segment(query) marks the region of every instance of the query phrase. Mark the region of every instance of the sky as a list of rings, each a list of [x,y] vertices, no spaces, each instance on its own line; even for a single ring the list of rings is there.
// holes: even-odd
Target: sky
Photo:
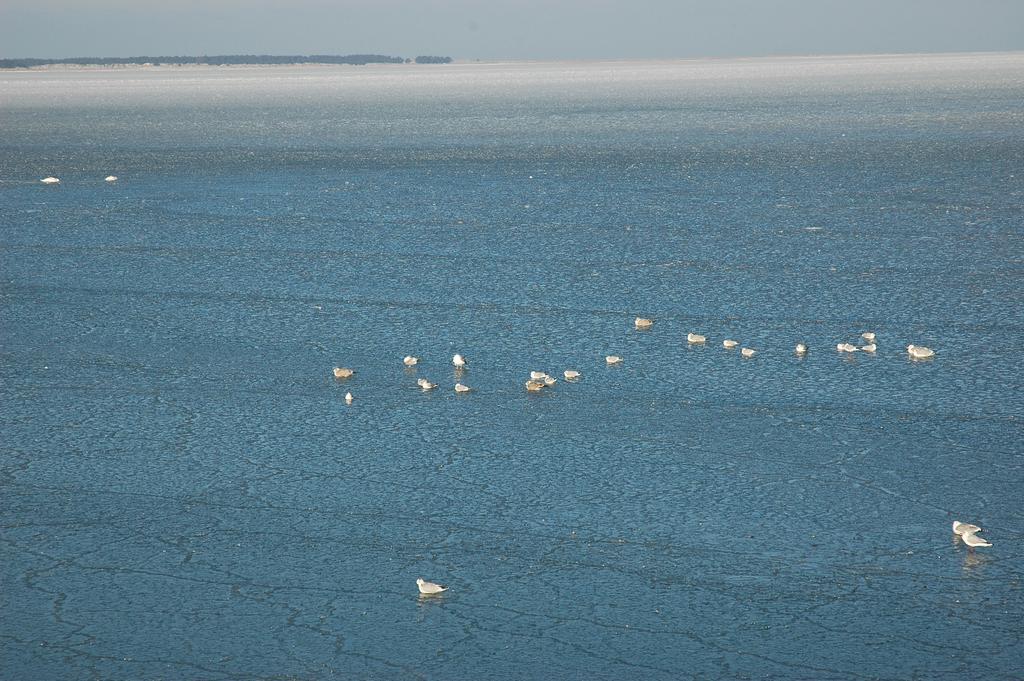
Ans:
[[[450,56],[460,60],[529,59],[627,59],[822,54],[996,51],[1024,50],[1024,0],[0,0],[0,58],[35,57],[237,54],[338,54],[371,53],[407,57],[427,54]]]

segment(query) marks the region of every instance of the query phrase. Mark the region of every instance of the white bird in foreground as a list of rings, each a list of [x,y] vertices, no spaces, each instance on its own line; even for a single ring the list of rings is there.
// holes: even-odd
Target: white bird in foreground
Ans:
[[[48,176],[40,180],[41,183],[46,184],[56,184],[60,183],[60,179],[52,176]]]
[[[449,588],[420,578],[417,578],[416,582],[420,593],[424,595],[432,595],[440,593],[447,590]]]
[[[645,329],[650,328],[653,324],[653,320],[646,318],[637,317],[634,321],[635,328],[640,329]]]
[[[344,399],[345,399],[346,404],[352,404],[353,400],[354,400],[353,396],[351,392],[347,392]]]
[[[911,358],[916,359],[922,359],[931,358],[935,355],[934,351],[926,347],[911,344],[907,346],[907,351]]]
[[[530,380],[543,380],[548,375],[544,372],[540,371],[530,371]]]
[[[855,345],[848,343],[840,343],[836,345],[837,352],[848,352],[850,353],[858,351],[858,349]]]
[[[871,343],[860,347],[860,350],[869,353],[875,353],[877,349],[877,345],[875,343]]]
[[[723,340],[723,347],[729,349],[735,348],[738,344],[738,341],[727,339],[725,340]]]
[[[348,368],[338,367],[334,367],[333,372],[334,377],[339,379],[351,377],[354,373],[354,370]]]
[[[118,177],[114,175],[108,175],[105,179],[106,182],[114,182],[118,180]]]
[[[982,528],[976,525],[967,523],[963,523],[959,521],[953,521],[952,526],[952,530],[956,535],[973,534],[982,531]]]
[[[417,383],[422,390],[426,391],[431,390],[437,387],[438,384],[432,383],[428,380],[424,378],[418,378]]]
[[[464,357],[460,354],[455,354],[452,359],[452,363],[456,368],[461,368],[467,365],[467,362]]]
[[[688,343],[695,344],[702,344],[706,342],[706,338],[704,335],[693,333],[687,333],[687,339]]]
[[[573,380],[578,379],[581,375],[579,371],[573,370],[565,370],[563,373],[564,378],[567,380]]]
[[[471,391],[471,388],[465,385],[460,383],[456,383],[454,387],[455,392],[460,393],[465,393]]]
[[[606,356],[606,363],[610,365],[618,364],[623,362],[623,358],[618,356],[612,355],[608,355],[610,356]]]
[[[541,380],[547,388],[548,387],[553,386],[558,380],[546,374]]]
[[[862,338],[869,343],[873,343],[876,338],[876,334],[873,332],[865,332],[861,334]]]
[[[741,355],[746,358],[750,358],[756,354],[756,351],[750,348],[743,347],[745,348],[741,348]]]
[[[960,535],[964,543],[971,549],[978,547],[989,547],[993,545],[991,543],[973,533],[964,533]]]
[[[403,362],[405,366],[410,367],[414,366],[418,363],[419,359],[413,356],[407,356],[403,358]]]
[[[802,343],[798,343],[795,347],[795,353],[798,355],[803,355],[807,353],[807,346]]]

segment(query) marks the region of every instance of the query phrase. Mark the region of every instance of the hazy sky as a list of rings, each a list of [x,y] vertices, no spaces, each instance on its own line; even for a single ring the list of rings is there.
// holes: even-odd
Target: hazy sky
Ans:
[[[378,53],[401,56],[440,54],[462,59],[538,59],[675,57],[786,54],[1024,50],[1024,0],[0,0],[0,57],[33,57],[231,54],[235,53],[310,54]]]

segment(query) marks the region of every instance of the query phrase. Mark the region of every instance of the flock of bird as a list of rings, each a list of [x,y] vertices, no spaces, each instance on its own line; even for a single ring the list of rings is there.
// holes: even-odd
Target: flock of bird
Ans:
[[[972,552],[975,547],[991,547],[991,544],[977,534],[983,529],[976,525],[954,521],[952,527],[953,531]],[[836,347],[837,351],[844,353],[862,352],[875,353],[877,349],[875,332],[865,332],[860,335],[865,344],[859,346],[849,343],[839,343]],[[554,385],[558,380],[542,371],[531,371],[525,387],[528,392],[539,392]],[[415,580],[420,594],[426,596],[438,595],[448,590],[445,586],[419,578]],[[909,344],[906,349],[911,359],[929,359],[934,357],[934,351],[926,347]],[[468,363],[464,356],[456,353],[452,359],[457,378],[461,378],[461,373]],[[351,368],[333,367],[334,378],[341,380],[349,378],[356,372]],[[638,330],[649,330],[654,324],[653,319],[638,317],[634,319],[634,327]],[[687,334],[687,342],[692,345],[702,345],[708,341],[705,335],[691,332]],[[416,383],[425,392],[439,387],[425,378],[419,378]],[[563,372],[564,380],[577,381],[582,375],[579,371],[570,369]],[[619,355],[609,355],[604,358],[609,366],[620,364],[625,360]],[[403,358],[403,364],[410,368],[419,364],[419,358],[410,355]],[[454,387],[455,393],[466,393],[472,391],[470,387],[457,380]],[[758,351],[748,347],[740,347],[740,355],[745,358],[753,357]],[[805,343],[798,343],[795,347],[795,355],[802,356],[809,352]],[[740,345],[736,340],[726,339],[721,343],[725,349],[733,349]],[[48,176],[39,181],[44,184],[53,185],[61,183],[60,178]],[[348,391],[344,397],[346,404],[352,404],[354,400],[352,393]],[[116,175],[105,176],[105,182],[114,182],[119,179]]]
[[[860,335],[863,344],[859,346],[849,343],[838,343],[836,348],[839,353],[849,353],[860,352],[873,353],[877,352],[876,336],[875,332],[865,332]],[[531,371],[525,383],[525,387],[528,392],[539,392],[556,384],[557,379],[542,371]],[[455,368],[457,382],[453,385],[456,393],[468,393],[473,389],[461,382],[462,372],[469,363],[463,355],[455,354],[452,358],[452,364]],[[916,360],[932,359],[935,355],[934,351],[926,347],[912,344],[906,347],[909,358]],[[335,378],[341,380],[349,378],[355,374],[354,369],[343,367],[334,367],[333,372]],[[654,320],[637,316],[634,320],[634,327],[638,330],[648,330],[653,326]],[[702,345],[707,343],[707,336],[691,332],[686,335],[689,345]],[[563,371],[563,378],[568,381],[575,381],[581,378],[581,373],[573,368]],[[431,391],[439,385],[421,377],[416,382],[423,391]],[[605,360],[607,365],[618,365],[624,362],[624,358],[617,355],[606,355]],[[403,358],[403,364],[408,368],[414,367],[420,362],[419,358],[410,355]],[[740,347],[740,355],[745,358],[750,358],[757,354],[757,350],[747,347]],[[796,343],[795,354],[802,357],[808,353],[808,346],[803,343]],[[730,350],[734,349],[740,345],[738,341],[731,339],[726,339],[721,342],[723,347]],[[344,399],[347,404],[352,404],[354,400],[352,393],[347,391]]]
[[[979,526],[953,521],[953,531],[972,552],[975,547],[988,547],[992,544],[977,535],[982,530]],[[877,351],[876,336],[875,332],[863,332],[860,337],[863,344],[859,346],[849,343],[839,343],[835,348],[842,353],[862,352],[873,353]],[[525,383],[526,391],[539,392],[556,384],[557,379],[542,371],[531,371]],[[462,373],[469,362],[462,354],[454,354],[452,360],[457,381],[454,387],[456,393],[470,392],[471,388],[461,382]],[[448,587],[419,578],[415,581],[421,596],[434,596],[447,591]],[[934,351],[926,347],[912,344],[905,348],[910,358],[916,360],[932,359],[935,355]],[[341,380],[349,378],[356,373],[352,368],[334,367],[333,372],[335,378]],[[634,319],[634,327],[638,330],[649,330],[654,324],[653,319],[638,317]],[[707,343],[707,336],[692,332],[687,334],[687,342],[692,345],[701,345]],[[417,379],[417,384],[424,392],[436,389],[438,385],[422,377]],[[573,368],[563,371],[563,378],[568,381],[575,381],[581,378],[581,373]],[[419,358],[410,355],[403,358],[403,363],[408,369],[419,365]],[[605,360],[607,365],[619,365],[625,360],[619,355],[606,355]],[[758,351],[748,347],[740,347],[740,355],[745,358],[753,357]],[[741,344],[734,339],[724,339],[721,345],[727,349],[734,349]],[[794,350],[796,355],[803,356],[809,351],[805,343],[797,343]],[[352,404],[354,398],[351,392],[346,392],[345,399],[346,404]]]

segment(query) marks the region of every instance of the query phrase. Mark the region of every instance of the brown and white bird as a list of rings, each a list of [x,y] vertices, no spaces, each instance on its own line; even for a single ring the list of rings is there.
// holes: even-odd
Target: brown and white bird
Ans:
[[[623,362],[623,358],[619,356],[614,355],[610,355],[605,357],[607,365],[614,365],[619,364]]]
[[[741,350],[741,355],[745,358],[751,358],[756,354],[756,350],[750,348],[742,347]]]
[[[729,339],[725,339],[722,344],[724,348],[728,349],[732,349],[739,345],[738,341],[733,340]]]
[[[694,333],[687,333],[687,342],[691,344],[702,344],[706,342],[706,336],[700,334]]]
[[[565,370],[563,373],[564,378],[567,380],[574,380],[579,379],[581,375],[579,371],[573,370]]]
[[[652,319],[637,317],[634,321],[635,329],[649,329],[654,323]]]
[[[431,382],[425,378],[419,378],[417,381],[417,385],[424,391],[428,391],[433,389],[437,387],[437,384]]]
[[[471,391],[471,388],[461,383],[456,383],[454,387],[455,392],[460,393],[467,393]]]
[[[407,356],[403,358],[403,362],[405,366],[410,367],[417,365],[419,360],[417,357],[411,356]]]
[[[333,368],[333,374],[335,378],[340,379],[349,378],[354,374],[354,370],[348,368],[338,367]]]
[[[795,347],[795,354],[802,356],[807,353],[807,346],[802,343],[798,343]]]

